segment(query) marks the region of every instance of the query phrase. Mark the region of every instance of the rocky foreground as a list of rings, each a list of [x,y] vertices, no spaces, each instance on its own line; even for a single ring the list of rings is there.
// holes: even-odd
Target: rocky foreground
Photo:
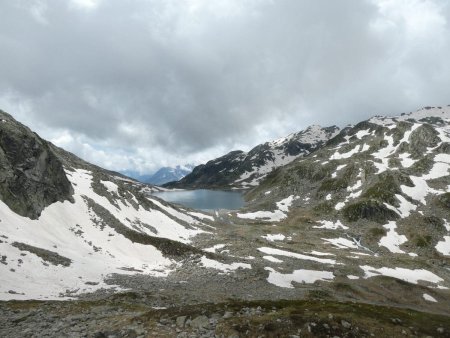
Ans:
[[[91,337],[99,338],[114,337],[293,337],[448,337],[450,333],[450,324],[448,317],[404,309],[352,303],[341,303],[316,299],[297,301],[272,301],[249,302],[230,301],[223,303],[161,309],[154,309],[146,303],[146,294],[128,293],[110,297],[102,301],[46,302],[31,301],[23,302],[12,301],[0,306],[0,336],[5,337]]]

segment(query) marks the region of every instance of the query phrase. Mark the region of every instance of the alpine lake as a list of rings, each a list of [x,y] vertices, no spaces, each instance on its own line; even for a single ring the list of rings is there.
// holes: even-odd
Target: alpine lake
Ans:
[[[151,194],[168,202],[177,204],[198,210],[209,211],[222,209],[231,210],[237,210],[244,206],[244,198],[241,191],[197,189],[195,190],[179,190],[159,192]]]

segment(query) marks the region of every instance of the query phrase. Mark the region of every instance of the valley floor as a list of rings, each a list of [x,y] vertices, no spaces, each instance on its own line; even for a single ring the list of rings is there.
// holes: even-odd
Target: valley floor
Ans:
[[[360,248],[337,249],[320,238],[336,234],[336,230],[316,229],[314,234],[305,229],[313,226],[308,221],[282,222],[276,224],[238,219],[235,214],[223,211],[216,216],[214,234],[199,234],[192,244],[211,253],[211,260],[200,254],[186,256],[167,277],[154,277],[146,275],[112,275],[105,282],[127,292],[115,293],[114,288],[83,295],[79,299],[71,301],[12,301],[0,303],[0,337],[201,337],[398,337],[450,337],[450,318],[448,312],[450,293],[444,286],[438,287],[430,282],[410,282],[381,275],[366,278],[359,266],[387,264],[382,255],[356,255]],[[390,259],[389,265],[404,264],[412,257],[403,260],[401,254],[397,261]],[[302,268],[303,281],[296,280],[294,270]],[[314,271],[319,274],[306,281],[307,271]],[[286,237],[276,236],[282,232]]]

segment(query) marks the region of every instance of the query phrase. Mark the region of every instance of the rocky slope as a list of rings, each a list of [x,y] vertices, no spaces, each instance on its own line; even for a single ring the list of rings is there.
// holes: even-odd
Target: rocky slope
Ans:
[[[428,285],[432,288],[445,289],[449,288],[450,272],[450,107],[429,107],[417,112],[391,118],[376,117],[358,124],[342,132],[311,156],[299,159],[273,172],[246,196],[253,202],[249,210],[236,213],[236,217],[247,221],[279,225],[263,237],[281,244],[275,249],[262,248],[264,253],[291,256],[301,248],[309,248],[324,255],[339,258],[332,264],[342,264],[331,269],[328,276],[324,267],[314,270],[325,279],[333,279],[342,274],[353,280],[365,279],[375,276],[388,276],[404,280],[410,283]],[[268,267],[270,280],[279,285],[287,285],[298,278],[303,279],[300,274],[285,274],[278,268]]]
[[[311,126],[305,130],[274,141],[261,144],[255,147],[247,153],[242,151],[233,151],[223,156],[208,162],[206,164],[195,167],[191,173],[177,182],[172,182],[165,185],[165,187],[176,188],[224,188],[228,189],[233,188],[244,189],[256,186],[263,178],[275,168],[285,165],[298,158],[309,154],[322,145],[340,131],[336,126],[324,128],[317,126]]]

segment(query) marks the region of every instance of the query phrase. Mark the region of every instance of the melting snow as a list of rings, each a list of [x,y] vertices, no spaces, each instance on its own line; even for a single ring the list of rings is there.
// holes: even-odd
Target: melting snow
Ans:
[[[425,293],[424,292],[423,297],[426,301],[433,302],[437,302],[437,300],[435,298],[428,294]]]
[[[203,249],[203,251],[214,253],[218,250],[223,248],[227,245],[225,244],[218,244],[208,248]]]
[[[214,268],[212,269],[220,270],[224,273],[228,273],[232,271],[234,271],[240,268],[245,269],[251,269],[251,265],[246,263],[234,263],[228,264],[209,259],[203,255],[201,259],[201,263],[204,267],[209,268]]]
[[[397,225],[395,221],[391,221],[387,224],[382,226],[388,230],[386,236],[382,237],[379,242],[379,246],[383,246],[387,248],[390,252],[395,253],[406,253],[398,247],[405,242],[409,241],[405,235],[399,235],[396,231]]]
[[[277,222],[282,220],[286,218],[286,214],[279,210],[275,210],[274,212],[268,211],[260,211],[249,213],[237,213],[237,217],[244,219],[260,219],[269,221],[273,222]]]
[[[261,237],[267,240],[272,242],[275,241],[282,241],[286,239],[286,236],[282,234],[268,234],[266,235]]]
[[[336,167],[336,171],[340,171],[342,169],[347,166],[347,164],[344,164],[340,165]]]
[[[165,205],[153,198],[148,198],[150,201],[166,212],[175,217],[190,224],[195,224],[199,223],[197,220],[186,214],[178,211],[171,207]]]
[[[345,249],[349,248],[356,249],[359,247],[352,241],[341,237],[339,238],[333,238],[329,239],[323,238],[322,239],[330,243],[340,249]]]
[[[439,241],[436,246],[436,250],[444,255],[449,256],[450,256],[450,236],[444,236],[443,241]]]
[[[345,202],[338,202],[335,206],[335,210],[339,210],[338,211],[342,209],[345,205]]]
[[[289,274],[284,274],[280,273],[269,267],[266,267],[265,270],[269,271],[269,275],[267,279],[268,282],[279,287],[288,288],[294,288],[292,282],[303,283],[313,283],[319,280],[326,281],[330,281],[334,279],[333,273],[328,271],[306,270],[305,269],[295,270]]]
[[[412,166],[413,164],[417,162],[417,161],[410,158],[410,154],[408,153],[401,153],[399,156],[401,163],[404,168],[408,168]]]
[[[339,153],[338,149],[330,158],[330,160],[334,160],[343,159],[349,158],[360,151],[361,146],[359,145],[358,145],[351,150],[345,153]]]
[[[425,197],[430,193],[438,193],[440,192],[436,190],[429,187],[425,179],[421,177],[411,176],[410,177],[410,178],[414,185],[415,186],[411,187],[403,185],[401,187],[403,193],[404,193],[413,199],[419,201],[424,204],[426,204]]]
[[[358,131],[355,135],[358,139],[362,139],[364,136],[371,135],[371,132],[368,130],[362,130]]]
[[[114,183],[110,181],[100,181],[105,187],[109,192],[118,194],[118,186]]]
[[[248,213],[236,213],[237,217],[244,219],[260,219],[267,220],[273,222],[277,222],[282,220],[287,217],[286,213],[288,212],[289,208],[294,200],[298,198],[292,195],[276,203],[278,209],[274,211],[259,211]]]
[[[214,221],[214,217],[210,215],[202,214],[204,213],[194,212],[189,212],[187,213],[195,217],[202,219],[206,219],[212,221]]]
[[[265,259],[271,262],[278,263],[282,263],[283,261],[272,256],[266,255],[268,256],[263,256],[263,259]]]
[[[291,207],[292,203],[294,200],[300,198],[297,196],[298,197],[294,197],[294,195],[292,195],[276,203],[278,209],[284,212],[288,212],[289,208]]]
[[[315,251],[312,251],[309,253],[317,256],[335,256],[335,255],[331,253],[327,253]]]
[[[142,273],[158,276],[167,276],[173,267],[174,261],[165,257],[153,246],[134,243],[108,226],[102,228],[95,222],[100,219],[88,206],[82,196],[88,197],[107,210],[126,226],[146,234],[154,236],[153,230],[144,225],[148,224],[157,231],[157,235],[187,243],[189,239],[202,231],[198,229],[188,229],[158,210],[146,210],[141,207],[137,209],[120,199],[116,200],[118,207],[112,205],[106,197],[96,194],[91,187],[92,176],[89,171],[79,169],[72,172],[66,171],[67,176],[74,188],[74,202],[56,202],[44,209],[39,219],[33,220],[16,214],[0,201],[0,212],[2,223],[2,234],[8,237],[8,241],[0,242],[0,252],[7,257],[7,265],[0,264],[0,275],[2,279],[0,286],[0,299],[58,299],[70,297],[82,292],[91,292],[101,288],[114,287],[104,283],[104,279],[111,273],[127,274]],[[10,244],[20,242],[54,252],[73,261],[68,267],[44,263],[41,258],[31,253],[21,256],[23,252]],[[111,191],[116,191],[117,184],[107,181],[101,182]],[[9,294],[10,289],[19,294]],[[66,294],[66,289],[72,292]]]
[[[322,226],[313,226],[313,228],[322,229],[326,229],[335,230],[339,228],[346,230],[348,229],[348,227],[343,225],[339,220],[333,223],[332,221],[325,221],[323,220],[318,222],[322,224]]]
[[[369,150],[370,148],[371,147],[367,144],[364,144],[361,149],[360,152],[364,152]]]
[[[332,259],[319,258],[311,256],[295,253],[279,249],[272,248],[266,247],[262,247],[257,250],[266,254],[278,256],[283,256],[290,257],[298,259],[315,261],[320,263],[327,264],[336,264],[336,261]]]
[[[347,277],[348,279],[353,280],[359,279],[359,276],[352,275],[348,275]]]
[[[391,277],[406,281],[411,283],[416,284],[421,280],[435,284],[445,281],[442,278],[431,272],[423,269],[410,269],[402,268],[398,267],[394,268],[383,267],[378,269],[370,266],[360,266],[360,268],[364,270],[365,274],[364,278],[369,278],[375,276],[382,275]]]

